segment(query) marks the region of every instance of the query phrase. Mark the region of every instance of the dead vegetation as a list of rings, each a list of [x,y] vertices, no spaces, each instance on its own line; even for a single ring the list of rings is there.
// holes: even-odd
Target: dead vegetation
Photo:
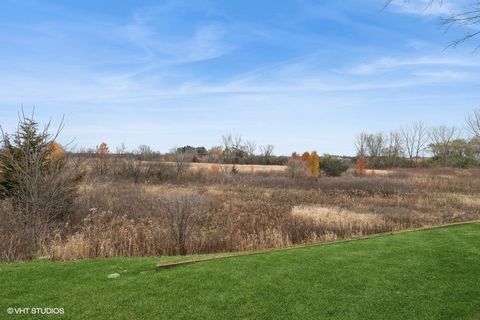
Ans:
[[[345,176],[340,178],[298,179],[278,174],[235,174],[210,171],[205,178],[194,172],[183,181],[173,180],[167,183],[137,183],[125,180],[88,183],[81,188],[80,196],[77,200],[77,210],[70,225],[59,229],[39,254],[51,256],[56,259],[74,259],[119,256],[150,256],[252,250],[349,238],[391,231],[479,219],[480,209],[478,198],[480,183],[477,170],[460,170],[440,172],[424,171],[414,172],[394,172],[386,176],[364,177]]]

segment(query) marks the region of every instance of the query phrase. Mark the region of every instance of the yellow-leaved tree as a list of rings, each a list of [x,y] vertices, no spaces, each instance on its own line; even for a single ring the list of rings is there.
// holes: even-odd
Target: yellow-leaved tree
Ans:
[[[320,169],[320,160],[318,155],[316,151],[313,151],[309,156],[308,163],[310,170],[311,175],[315,177],[316,177],[319,175]]]

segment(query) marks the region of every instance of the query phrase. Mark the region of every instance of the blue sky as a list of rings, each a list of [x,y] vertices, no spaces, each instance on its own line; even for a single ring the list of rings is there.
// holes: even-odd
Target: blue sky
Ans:
[[[224,133],[239,134],[260,144],[274,144],[276,154],[289,154],[293,151],[316,150],[322,153],[353,154],[353,137],[360,131],[387,131],[420,119],[430,125],[453,124],[462,125],[465,115],[480,105],[480,52],[474,52],[475,42],[445,51],[445,45],[468,31],[458,27],[446,32],[438,25],[438,16],[462,8],[463,0],[451,1],[424,11],[424,0],[413,0],[407,5],[396,4],[383,11],[383,0],[203,1],[122,1],[106,0],[64,1],[3,0],[0,6],[0,124],[8,131],[13,129],[22,103],[27,111],[35,105],[37,119],[43,122],[52,117],[55,124],[64,114],[66,126],[61,137],[66,142],[74,138],[77,147],[93,147],[105,140],[112,148],[124,142],[130,150],[146,143],[158,151],[166,151],[174,145],[216,145]]]

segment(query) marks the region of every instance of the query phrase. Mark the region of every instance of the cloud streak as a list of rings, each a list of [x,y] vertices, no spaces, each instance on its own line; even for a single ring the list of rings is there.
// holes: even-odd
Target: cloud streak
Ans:
[[[410,67],[430,67],[443,68],[448,67],[469,68],[480,69],[480,63],[473,59],[469,59],[453,57],[419,56],[421,57],[408,58],[382,57],[366,64],[362,64],[343,70],[346,74],[355,75],[373,75],[401,68]]]

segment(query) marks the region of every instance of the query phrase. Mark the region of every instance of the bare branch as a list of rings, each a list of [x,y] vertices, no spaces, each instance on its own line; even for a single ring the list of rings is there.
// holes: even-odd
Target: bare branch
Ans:
[[[471,27],[480,24],[480,1],[476,1],[472,0],[469,7],[459,12],[452,12],[447,16],[440,17],[440,25],[445,28],[445,31],[448,31],[455,26]],[[451,48],[455,48],[459,45],[472,39],[480,35],[480,31],[477,29],[468,32],[463,36],[453,41],[447,45],[445,49]],[[414,1],[407,0],[385,0],[384,9],[394,3],[401,2],[405,5]],[[434,3],[438,3],[440,7],[444,5],[444,0],[429,0],[425,7],[425,11],[431,9]],[[479,49],[478,45],[475,50]]]

